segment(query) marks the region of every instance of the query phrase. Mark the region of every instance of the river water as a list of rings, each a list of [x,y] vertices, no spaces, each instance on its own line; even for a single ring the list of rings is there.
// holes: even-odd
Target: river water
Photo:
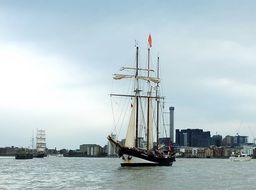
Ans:
[[[252,160],[247,162],[232,162],[227,159],[178,159],[174,163],[172,167],[149,167],[127,168],[120,168],[119,159],[115,158],[77,158],[55,157],[51,156],[46,158],[35,158],[31,160],[16,160],[12,157],[0,157],[0,189],[84,189],[89,190],[100,189],[119,190],[142,189],[149,190],[154,189],[163,190],[167,189],[178,190],[215,190],[220,189],[231,190],[240,189],[247,190],[256,189],[256,160]]]

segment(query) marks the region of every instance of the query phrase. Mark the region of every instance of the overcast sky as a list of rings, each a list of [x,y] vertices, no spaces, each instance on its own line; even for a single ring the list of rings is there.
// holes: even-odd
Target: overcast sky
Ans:
[[[159,54],[161,61],[161,71],[167,106],[175,106],[175,128],[200,128],[211,131],[212,135],[217,133],[223,135],[248,135],[252,141],[256,134],[256,40],[256,3],[252,0],[217,0],[213,1],[195,0],[143,1],[106,1],[102,0],[84,1],[47,0],[29,1],[0,0],[0,147],[7,146],[31,146],[32,132],[42,128],[46,130],[47,138],[47,147],[52,148],[78,148],[80,144],[93,143],[103,145],[107,142],[106,137],[113,128],[111,105],[109,95],[112,85],[112,76],[120,67],[134,62],[134,41],[137,40],[141,50],[141,55],[146,52],[148,34],[151,33],[153,38],[152,57]]]

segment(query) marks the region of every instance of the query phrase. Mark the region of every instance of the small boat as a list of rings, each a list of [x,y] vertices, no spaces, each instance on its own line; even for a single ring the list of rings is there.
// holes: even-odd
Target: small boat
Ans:
[[[136,63],[135,67],[122,67],[120,71],[123,73],[114,74],[114,80],[131,79],[134,81],[134,87],[131,93],[125,94],[111,94],[111,96],[129,98],[131,102],[128,105],[128,109],[130,109],[130,116],[127,120],[127,129],[126,138],[124,144],[112,137],[113,135],[107,136],[110,143],[115,149],[121,159],[121,167],[150,166],[172,166],[172,164],[175,160],[175,154],[171,141],[168,146],[162,147],[159,142],[160,127],[161,111],[160,104],[163,103],[163,98],[160,94],[159,59],[159,56],[157,59],[157,73],[150,66],[150,51],[152,44],[151,34],[149,35],[148,42],[148,55],[147,68],[143,68],[139,66],[139,48],[136,44]]]
[[[56,157],[64,157],[63,154],[57,154]]]
[[[242,153],[235,155],[237,154],[232,153],[232,154],[229,159],[231,160],[229,161],[250,161],[252,159],[249,155]]]
[[[24,148],[20,148],[22,149],[19,149],[15,155],[15,159],[32,159],[33,157],[33,153],[29,150]]]

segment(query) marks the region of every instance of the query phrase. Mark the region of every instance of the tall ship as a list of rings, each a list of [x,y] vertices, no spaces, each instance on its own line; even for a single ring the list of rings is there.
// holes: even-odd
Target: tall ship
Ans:
[[[46,151],[46,137],[45,130],[41,129],[39,129],[37,130],[36,139],[36,149],[35,156],[33,157],[42,158],[44,157],[47,156]]]
[[[160,126],[160,122],[163,112],[162,106],[164,98],[160,93],[160,86],[159,57],[157,57],[156,71],[151,68],[150,57],[150,53],[152,45],[152,39],[150,34],[148,38],[147,59],[147,63],[144,69],[139,63],[139,45],[135,45],[136,50],[135,63],[135,67],[122,67],[118,73],[113,75],[113,79],[118,80],[128,79],[132,81],[132,86],[131,92],[122,94],[123,93],[112,93],[111,97],[117,97],[127,99],[131,102],[127,104],[129,114],[124,114],[125,116],[129,115],[129,119],[126,119],[127,123],[126,138],[122,141],[117,140],[113,135],[108,136],[109,142],[114,146],[117,153],[121,160],[121,167],[150,166],[171,166],[175,160],[175,154],[171,141],[169,146],[164,146],[159,143]]]

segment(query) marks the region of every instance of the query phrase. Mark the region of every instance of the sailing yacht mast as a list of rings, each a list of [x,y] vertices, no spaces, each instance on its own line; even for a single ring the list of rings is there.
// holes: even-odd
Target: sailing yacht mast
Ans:
[[[157,132],[157,148],[159,145],[159,113],[160,99],[157,98],[156,100],[157,102],[157,128],[156,126]],[[157,58],[157,78],[159,78],[159,55]],[[159,95],[159,82],[157,83],[156,92],[156,97],[160,96]]]
[[[147,101],[147,150],[149,150],[150,149],[149,144],[150,127],[150,97],[149,99],[150,95],[150,82],[149,80],[147,81],[148,85],[148,90],[147,94],[148,92],[147,96],[148,94]],[[150,73],[149,75],[150,63],[150,49],[148,46],[148,79],[150,75]]]
[[[135,146],[136,148],[139,147],[138,142],[138,130],[139,122],[138,124],[139,120],[138,118],[139,116],[139,109],[138,111],[139,107],[139,88],[138,73],[138,54],[139,48],[140,47],[136,46],[136,70],[135,74],[136,86],[135,92],[136,106],[136,118],[135,125],[136,129],[135,140]]]
[[[151,34],[149,34],[148,39],[148,66],[147,71],[148,69],[147,76],[148,80],[147,81],[148,85],[147,100],[147,150],[149,150],[153,148],[153,121],[152,106],[151,91],[150,76],[150,50],[152,46],[152,41]]]

